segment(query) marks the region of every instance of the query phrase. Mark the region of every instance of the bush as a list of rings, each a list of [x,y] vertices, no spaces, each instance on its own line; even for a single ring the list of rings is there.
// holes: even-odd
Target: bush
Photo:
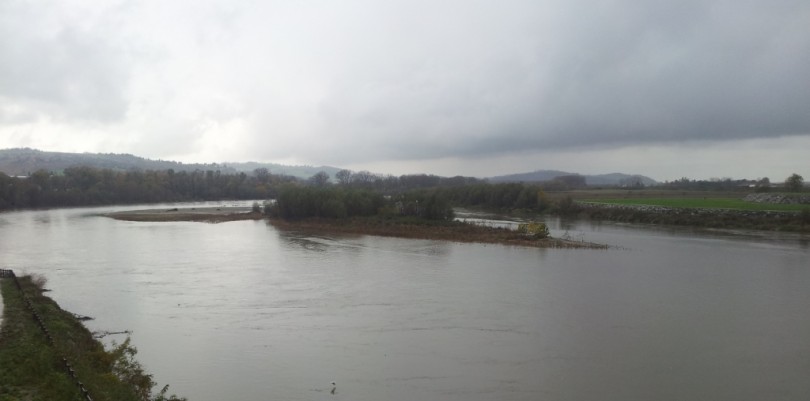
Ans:
[[[40,274],[32,274],[30,275],[31,279],[31,282],[34,286],[40,290],[46,289],[45,288],[46,283],[47,285],[47,279],[44,275]]]
[[[570,196],[567,196],[559,200],[558,205],[558,210],[560,214],[573,214],[579,212],[580,208],[574,201]]]
[[[519,224],[517,231],[528,236],[538,239],[548,238],[550,235],[549,230],[546,224],[542,222],[532,222],[528,223]]]

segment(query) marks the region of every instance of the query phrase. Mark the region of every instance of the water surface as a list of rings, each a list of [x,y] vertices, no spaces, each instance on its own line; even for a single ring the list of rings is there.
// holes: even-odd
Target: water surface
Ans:
[[[242,400],[798,400],[810,393],[810,253],[807,237],[743,232],[704,232],[609,224],[550,221],[552,234],[617,245],[611,250],[551,250],[419,240],[279,231],[261,220],[213,224],[186,222],[122,222],[95,215],[122,207],[17,212],[0,214],[0,266],[48,276],[52,296],[67,310],[97,318],[87,323],[91,330],[129,330],[140,360],[161,384],[193,401]],[[337,382],[337,394],[329,393],[331,380]]]

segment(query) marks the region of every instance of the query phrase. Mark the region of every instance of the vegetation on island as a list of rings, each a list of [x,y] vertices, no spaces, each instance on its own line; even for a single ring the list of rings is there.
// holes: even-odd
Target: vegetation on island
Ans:
[[[453,220],[454,214],[449,200],[437,191],[415,191],[393,196],[386,197],[380,193],[360,188],[328,187],[307,187],[288,185],[280,189],[279,194],[274,203],[268,205],[266,212],[270,217],[280,217],[286,219],[296,219],[316,217],[327,218],[340,218],[364,216],[385,215],[415,216],[429,220],[439,220],[448,221]]]
[[[21,290],[16,287],[12,278],[0,279],[4,307],[2,329],[0,333],[0,400],[65,401],[74,401],[87,399],[65,365],[65,360],[94,401],[182,401],[186,399],[167,395],[168,385],[155,392],[157,384],[134,357],[137,351],[128,340],[107,349],[81,324],[74,315],[61,309],[53,300],[43,295],[45,281],[42,277],[18,276]],[[44,333],[25,301],[23,294],[48,330],[48,334]]]
[[[463,242],[493,243],[534,247],[571,248],[607,248],[603,245],[551,238],[547,226],[541,222],[522,223],[516,230],[454,220],[453,208],[448,196],[441,191],[431,190],[412,191],[394,196],[386,197],[374,192],[360,189],[333,187],[314,187],[288,186],[281,190],[275,202],[266,204],[266,212],[272,224],[281,230],[297,230],[443,240]]]

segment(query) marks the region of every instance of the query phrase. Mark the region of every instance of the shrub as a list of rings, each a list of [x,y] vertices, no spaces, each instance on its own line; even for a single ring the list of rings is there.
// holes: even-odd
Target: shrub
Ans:
[[[580,207],[576,204],[570,196],[567,196],[559,200],[558,205],[558,209],[559,213],[564,214],[571,214],[576,213],[580,211]]]
[[[528,236],[539,239],[548,238],[550,234],[548,228],[546,224],[542,222],[532,222],[528,223],[519,224],[517,231]]]
[[[31,279],[31,282],[34,286],[40,290],[44,290],[46,283],[47,285],[47,279],[44,275],[40,274],[32,274],[30,275]]]

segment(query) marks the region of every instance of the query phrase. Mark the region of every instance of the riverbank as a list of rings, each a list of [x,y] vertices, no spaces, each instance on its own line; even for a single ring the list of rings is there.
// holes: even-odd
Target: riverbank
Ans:
[[[127,341],[109,351],[70,313],[61,309],[55,301],[43,295],[44,278],[17,277],[18,288],[13,278],[0,279],[0,291],[4,303],[3,322],[0,334],[0,399],[66,401],[86,400],[103,401],[141,401],[145,400],[166,401],[182,401],[178,398],[165,396],[165,390],[155,396],[149,396],[155,383],[152,379],[133,358],[136,351]]]
[[[513,230],[469,223],[457,222],[433,222],[413,220],[399,220],[374,217],[359,218],[336,219],[314,218],[295,220],[286,220],[278,218],[269,219],[270,224],[281,230],[290,231],[299,231],[321,233],[333,233],[382,236],[392,237],[437,240],[458,242],[485,243],[541,248],[596,249],[608,249],[607,245],[548,237],[549,238],[533,238]]]
[[[585,219],[614,221],[632,223],[673,225],[723,229],[747,229],[769,231],[781,231],[805,233],[810,232],[810,208],[799,212],[764,210],[744,210],[734,209],[672,207],[653,205],[642,205],[576,202],[573,208],[565,214]]]

